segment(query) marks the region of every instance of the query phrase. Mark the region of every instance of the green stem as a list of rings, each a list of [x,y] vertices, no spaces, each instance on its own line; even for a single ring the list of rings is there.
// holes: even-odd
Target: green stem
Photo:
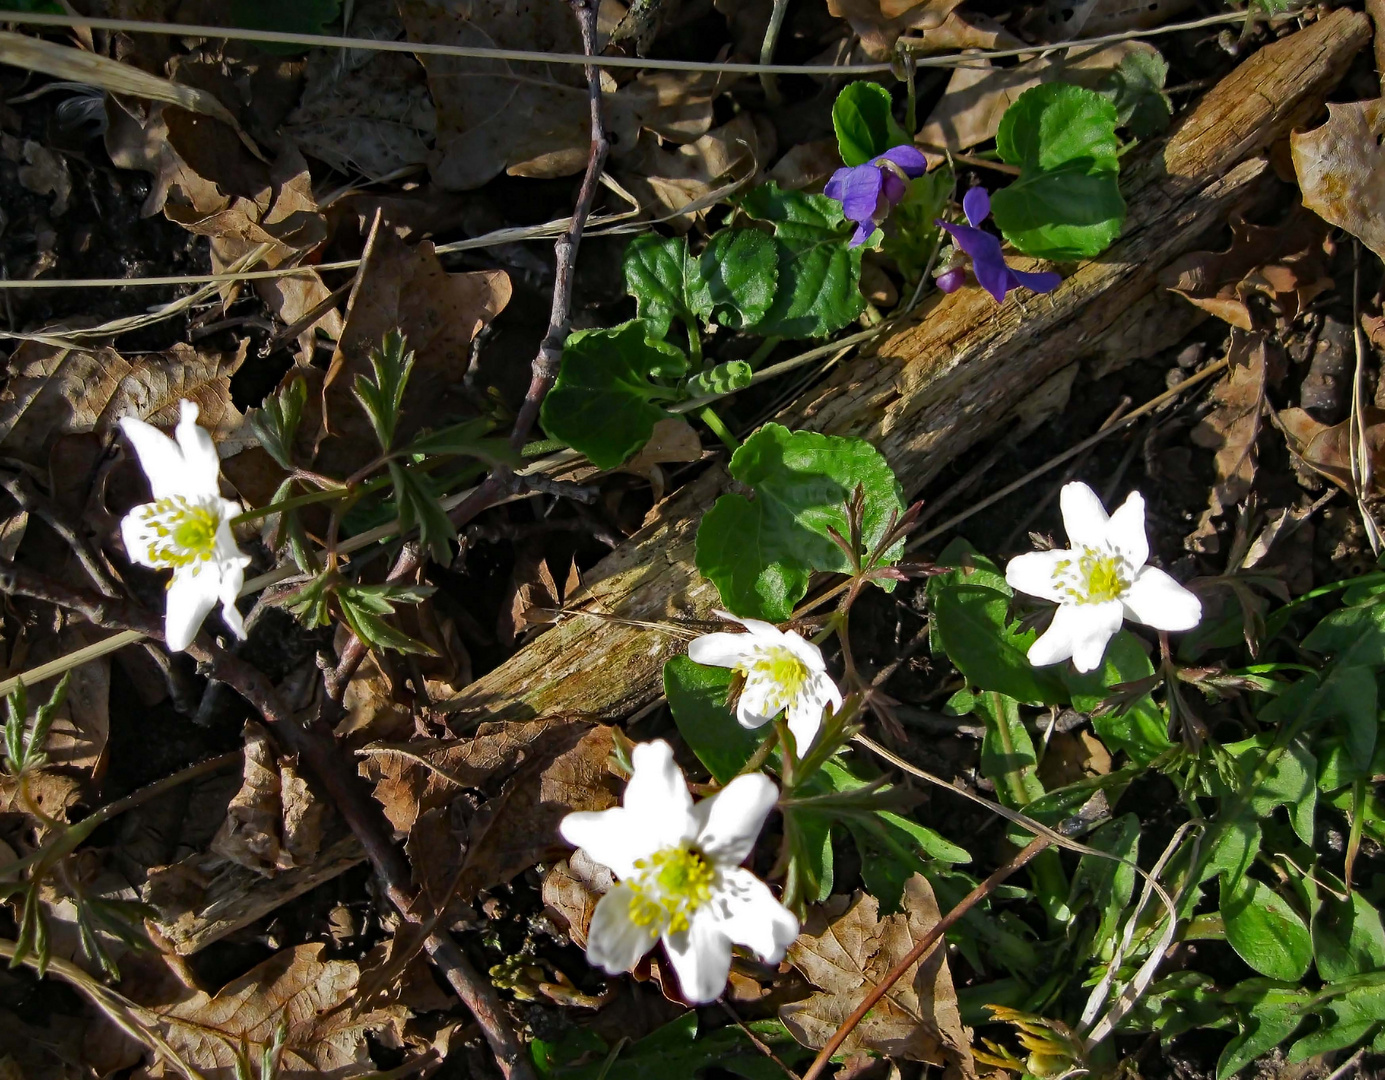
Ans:
[[[692,366],[700,369],[703,365],[703,352],[700,334],[695,319],[686,323],[689,346],[689,353]]]
[[[708,427],[723,443],[733,454],[740,448],[740,443],[710,405],[702,407],[699,411],[699,416]]]
[[[761,344],[746,361],[753,370],[766,360],[778,345],[782,342],[783,338],[778,336],[772,336],[764,339]]]
[[[544,440],[537,440],[526,444],[521,453],[523,457],[529,458],[537,457],[569,448],[569,444],[559,439],[548,439]]]

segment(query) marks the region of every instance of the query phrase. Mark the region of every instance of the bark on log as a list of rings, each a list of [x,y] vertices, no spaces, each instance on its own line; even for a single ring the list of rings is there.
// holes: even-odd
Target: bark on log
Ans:
[[[1341,10],[1261,50],[1219,82],[1164,142],[1135,154],[1122,186],[1131,210],[1121,240],[1100,258],[1081,263],[1052,294],[999,304],[975,286],[934,300],[917,321],[886,336],[870,354],[843,365],[776,417],[788,427],[866,437],[884,453],[909,494],[917,491],[949,462],[998,429],[1037,385],[1062,368],[1098,349],[1106,334],[1128,331],[1128,316],[1156,290],[1158,272],[1176,257],[1214,242],[1233,209],[1275,185],[1263,151],[1313,116],[1371,34],[1370,22],[1359,12]],[[684,647],[683,636],[647,624],[704,622],[718,603],[717,589],[694,569],[694,541],[700,517],[727,484],[727,473],[714,467],[659,506],[647,526],[589,572],[587,588],[570,606],[575,612],[444,706],[480,721],[566,713],[621,717],[647,704],[660,693],[662,663]]]

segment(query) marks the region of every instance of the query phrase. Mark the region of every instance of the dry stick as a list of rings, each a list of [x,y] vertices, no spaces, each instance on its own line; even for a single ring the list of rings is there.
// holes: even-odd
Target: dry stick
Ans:
[[[18,471],[11,473],[0,467],[0,484],[11,496],[23,511],[34,513],[52,528],[68,545],[99,591],[110,596],[117,596],[121,593],[96,554],[84,537],[72,526],[50,500],[39,492],[25,473]]]
[[[853,1030],[911,967],[920,961],[969,910],[992,893],[998,886],[1044,851],[1053,842],[1046,836],[1036,836],[1029,844],[972,890],[920,939],[904,958],[870,991],[854,1011],[838,1028],[817,1055],[801,1080],[818,1080],[832,1057],[839,1049]]]
[[[567,334],[577,251],[596,195],[609,146],[601,113],[601,89],[598,69],[590,63],[585,68],[588,84],[591,138],[588,161],[569,226],[555,241],[555,277],[549,325],[532,364],[531,382],[512,429],[510,444],[517,453],[522,450],[536,421],[543,400],[556,379]],[[496,470],[448,515],[454,526],[460,527],[525,482],[507,469]],[[326,679],[330,700],[339,702],[351,678],[368,651],[368,647],[354,634],[342,649],[336,669]],[[584,50],[589,59],[597,54],[596,0],[569,0],[580,25]],[[405,545],[389,575],[390,583],[411,578],[425,561],[421,545]]]
[[[284,703],[273,684],[260,670],[212,644],[204,633],[187,650],[188,655],[207,667],[210,677],[231,687],[258,711],[290,752],[297,754],[356,836],[385,886],[386,895],[405,918],[413,923],[411,869],[392,839],[382,811],[349,760],[341,755],[332,730],[320,718],[306,725]],[[424,944],[436,965],[474,1017],[490,1045],[507,1080],[534,1080],[533,1070],[509,1024],[493,986],[477,972],[448,933],[435,930]],[[41,600],[80,614],[93,624],[134,630],[157,640],[164,636],[161,618],[128,602],[73,589],[12,563],[0,562],[0,592]]]

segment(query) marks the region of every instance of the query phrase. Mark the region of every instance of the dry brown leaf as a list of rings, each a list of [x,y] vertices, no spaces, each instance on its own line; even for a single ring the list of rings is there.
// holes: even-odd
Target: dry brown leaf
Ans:
[[[1312,131],[1290,134],[1291,155],[1303,195],[1303,204],[1329,222],[1350,232],[1378,255],[1385,259],[1385,144],[1385,98],[1368,101],[1328,105],[1329,121]]]
[[[200,352],[182,343],[163,354],[148,354],[127,360],[110,348],[69,349],[26,341],[11,355],[7,368],[8,381],[0,398],[0,453],[37,465],[46,466],[52,446],[61,435],[90,432],[109,435],[120,416],[137,416],[156,426],[171,428],[177,422],[180,399],[189,399],[200,405],[199,423],[211,432],[221,453],[236,453],[253,440],[242,428],[243,417],[231,399],[230,378],[244,360],[247,341],[234,353]]]
[[[1362,327],[1372,345],[1378,348],[1385,349],[1385,315],[1362,315]],[[1380,391],[1378,386],[1377,396],[1379,399]],[[1385,380],[1382,381],[1381,385],[1385,385]]]
[[[197,989],[177,958],[163,957],[177,979],[164,979],[148,998],[133,987],[125,990],[147,1010],[145,1018],[168,1042],[181,1059],[201,1071],[210,1080],[234,1080],[235,1051],[246,1044],[252,1061],[257,1061],[282,1019],[288,1026],[287,1040],[279,1072],[280,1076],[327,1074],[344,1079],[376,1072],[367,1043],[367,1033],[398,1047],[407,1011],[399,1005],[359,1012],[351,1008],[359,975],[356,963],[323,959],[323,944],[309,944],[280,952],[212,995]],[[134,1074],[141,1080],[180,1075],[160,1058]],[[125,1040],[106,1027],[99,1034],[104,1041]],[[167,1000],[179,981],[184,983],[176,1000]]]
[[[1194,5],[1195,0],[1046,0],[1025,23],[1025,27],[1044,43],[1063,41],[1081,37],[1092,38],[1134,29],[1142,29],[1163,25]]]
[[[1211,396],[1217,406],[1193,428],[1189,438],[1198,446],[1216,451],[1214,466],[1217,479],[1209,494],[1209,505],[1185,543],[1191,550],[1208,553],[1220,550],[1214,519],[1240,503],[1249,493],[1254,482],[1258,458],[1256,446],[1269,385],[1281,379],[1283,359],[1279,345],[1261,333],[1250,334],[1234,329],[1229,349],[1230,369],[1214,386]]]
[[[615,879],[610,869],[593,861],[584,849],[579,849],[551,867],[544,877],[542,887],[542,898],[547,909],[560,920],[572,942],[580,948],[585,948],[592,914],[601,897],[615,886]]]
[[[1334,425],[1323,424],[1301,409],[1284,409],[1274,416],[1286,436],[1289,448],[1300,461],[1351,495],[1358,495],[1351,468],[1350,419]],[[1374,407],[1365,407],[1364,412],[1366,447],[1373,465],[1370,497],[1385,493],[1385,418],[1385,410]]]
[[[945,93],[915,137],[921,146],[962,150],[994,138],[1004,112],[1027,90],[1042,83],[1060,81],[1093,89],[1130,54],[1156,51],[1145,42],[1127,41],[1108,45],[1073,48],[1062,58],[1042,56],[1011,67],[996,67],[986,60],[971,61],[954,68]]]
[[[788,950],[788,961],[820,990],[807,999],[781,1006],[779,1015],[796,1039],[807,1046],[820,1049],[858,1005],[863,992],[878,983],[941,918],[931,887],[922,875],[915,874],[905,883],[902,912],[880,918],[878,901],[865,893],[834,897],[811,911],[802,934]],[[849,1053],[862,1048],[893,1057],[949,1066],[968,1078],[975,1075],[968,1030],[962,1025],[944,948],[936,947],[904,975],[847,1038],[840,1050]]]
[[[858,37],[867,56],[877,61],[892,58],[899,37],[910,32],[925,32],[938,29],[962,0],[828,0],[828,10],[834,16],[845,19]]]
[[[227,807],[226,819],[211,842],[211,851],[230,861],[267,876],[286,869],[309,864],[316,857],[321,844],[325,806],[314,798],[297,769],[296,759],[279,756],[265,729],[251,720],[245,724],[245,744],[242,785]]]
[[[17,177],[24,188],[38,195],[54,195],[49,211],[54,218],[66,213],[72,190],[71,177],[64,157],[34,141],[18,139],[6,133],[0,133],[0,156],[18,165]]]
[[[377,450],[367,417],[351,391],[357,374],[371,377],[370,351],[379,347],[386,332],[402,327],[416,359],[405,392],[397,437],[400,446],[420,431],[468,409],[460,387],[470,363],[471,344],[477,332],[503,310],[511,296],[510,278],[502,270],[449,274],[443,269],[429,241],[410,248],[383,224],[324,382],[321,396],[323,416],[316,467],[330,475],[349,475],[376,455]]]
[[[1238,215],[1231,220],[1232,242],[1224,252],[1193,252],[1175,261],[1160,274],[1160,283],[1196,305],[1240,330],[1255,330],[1255,313],[1250,302],[1256,296],[1262,298],[1279,324],[1291,323],[1312,299],[1334,284],[1327,272],[1331,246],[1323,222],[1311,214],[1297,210],[1285,223],[1272,227],[1252,225]]]
[[[497,635],[506,646],[513,645],[516,637],[532,626],[552,624],[555,610],[561,606],[563,595],[556,582],[546,559],[532,544],[517,550],[509,604],[501,609],[497,617]]]
[[[662,501],[665,489],[665,479],[660,464],[689,462],[699,460],[703,451],[700,438],[690,424],[682,417],[667,417],[656,422],[650,439],[640,451],[621,466],[619,470],[641,476],[650,482],[655,503]]]

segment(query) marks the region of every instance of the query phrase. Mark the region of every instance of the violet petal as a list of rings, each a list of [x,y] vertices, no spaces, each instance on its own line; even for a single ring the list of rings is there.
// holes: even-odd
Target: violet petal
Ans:
[[[1036,293],[1045,293],[1051,291],[1061,283],[1062,279],[1061,275],[1055,272],[1029,272],[1021,271],[1010,268],[1009,271],[1014,287],[1024,287]]]
[[[866,242],[869,238],[876,230],[878,226],[872,221],[867,221],[859,223],[851,239],[847,246],[852,248],[857,247]]]
[[[977,227],[991,214],[989,194],[983,186],[973,186],[964,195],[962,205],[966,217],[970,225]]]
[[[911,145],[906,144],[889,149],[872,160],[872,164],[886,158],[912,178],[922,175],[926,171],[927,165],[925,156],[918,148]]]
[[[908,188],[907,182],[896,173],[886,170],[881,170],[884,198],[891,207],[898,204],[906,195]]]
[[[965,283],[965,269],[961,267],[955,267],[936,277],[935,284],[941,292],[950,294],[960,288]]]
[[[872,165],[862,165],[838,171],[834,178],[841,181],[841,192],[839,198],[846,218],[861,223],[872,221],[877,211],[883,186],[883,176],[881,170]]]
[[[1004,262],[999,239],[986,231],[970,226],[949,224],[939,221],[939,225],[952,235],[958,246],[971,257],[977,281],[999,302],[1003,301],[1010,285],[1010,271]]]

